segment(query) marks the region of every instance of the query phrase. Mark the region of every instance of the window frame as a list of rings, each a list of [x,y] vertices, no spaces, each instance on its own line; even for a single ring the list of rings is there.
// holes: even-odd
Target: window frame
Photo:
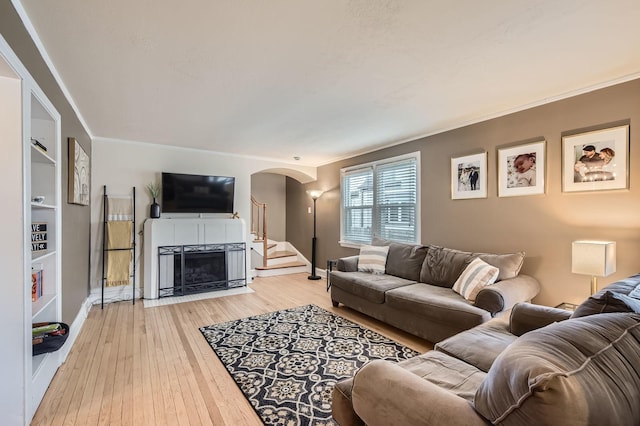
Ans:
[[[345,239],[345,213],[346,209],[344,197],[344,180],[346,175],[361,170],[371,169],[372,173],[373,189],[372,220],[372,239],[380,229],[375,229],[378,224],[377,215],[380,214],[380,209],[375,206],[378,198],[377,178],[376,171],[378,167],[392,163],[401,162],[410,159],[415,160],[416,172],[416,184],[415,227],[415,241],[397,241],[410,244],[420,244],[421,238],[420,214],[421,210],[421,174],[420,151],[414,152],[361,164],[351,166],[340,169],[340,239],[338,243],[343,247],[354,248],[358,248],[366,244],[370,244],[371,241],[365,242],[353,241]]]

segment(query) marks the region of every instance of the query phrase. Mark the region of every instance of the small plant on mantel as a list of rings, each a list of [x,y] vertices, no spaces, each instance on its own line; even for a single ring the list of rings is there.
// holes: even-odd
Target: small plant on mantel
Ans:
[[[149,193],[153,199],[154,204],[155,203],[160,194],[160,189],[161,189],[159,184],[155,182],[152,182],[148,184],[147,183],[146,187]]]
[[[158,196],[159,198],[161,186],[156,182],[152,182],[146,185],[147,190],[153,199],[153,202],[150,207],[150,218],[160,218],[160,207],[157,201]]]

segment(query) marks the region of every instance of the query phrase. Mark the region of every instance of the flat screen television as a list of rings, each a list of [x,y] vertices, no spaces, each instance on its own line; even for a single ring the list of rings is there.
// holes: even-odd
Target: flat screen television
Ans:
[[[233,213],[234,203],[234,194],[235,178],[231,177],[182,174],[162,172],[162,212],[167,213]]]

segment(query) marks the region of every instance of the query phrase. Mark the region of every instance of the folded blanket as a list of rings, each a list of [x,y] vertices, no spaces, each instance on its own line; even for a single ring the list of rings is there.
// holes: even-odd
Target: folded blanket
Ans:
[[[132,250],[127,250],[132,248],[132,222],[128,221],[113,221],[107,223],[107,248],[112,250],[107,252],[107,273],[106,286],[119,286],[130,284]],[[113,250],[114,249],[125,249],[123,250]]]
[[[637,285],[629,294],[629,296],[633,298],[640,299],[640,285]]]
[[[133,220],[133,210],[132,197],[128,196],[122,197],[108,197],[107,202],[107,221],[129,221]]]

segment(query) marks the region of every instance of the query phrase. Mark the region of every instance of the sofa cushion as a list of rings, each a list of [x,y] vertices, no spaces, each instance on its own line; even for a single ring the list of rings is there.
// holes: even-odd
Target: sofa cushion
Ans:
[[[484,322],[491,318],[490,313],[473,305],[451,289],[420,283],[399,287],[386,292],[386,303],[391,307],[397,310],[411,312],[423,318],[432,320],[438,323],[446,323],[453,327],[463,330],[471,328]],[[416,322],[415,316],[409,316]]]
[[[353,378],[338,381],[335,385],[332,394],[331,408],[334,419],[340,424],[356,426],[364,426],[364,422],[360,419],[353,409],[352,400]]]
[[[386,266],[386,273],[392,275],[407,279],[414,281],[418,281],[420,277],[420,273],[427,251],[427,246],[398,243],[374,237],[372,244],[389,247]]]
[[[493,320],[462,332],[437,343],[434,348],[439,351],[465,362],[485,372],[488,372],[495,359],[512,343],[518,338],[508,331],[508,323],[503,319],[493,319]]]
[[[473,254],[489,264],[498,268],[499,269],[499,273],[497,281],[513,278],[518,276],[524,262],[525,252],[515,252],[517,253],[501,254],[475,253]]]
[[[431,245],[427,249],[426,256],[421,268],[420,277],[420,282],[437,286],[451,288],[457,279],[474,257],[473,253]]]
[[[577,318],[600,313],[619,312],[631,312],[632,310],[625,302],[614,297],[611,293],[619,293],[627,295],[633,292],[640,283],[640,273],[630,277],[614,282],[590,297],[577,307],[571,318]]]
[[[421,355],[399,362],[398,365],[416,375],[434,384],[455,394],[460,397],[472,402],[476,391],[486,376],[486,373],[464,362],[437,351],[430,351]]]
[[[562,321],[528,333],[519,338],[498,357],[476,393],[474,404],[477,411],[494,424],[526,424],[547,425],[570,424],[610,424],[614,415],[616,424],[640,425],[640,405],[637,400],[640,383],[640,314],[613,313],[590,316]]]
[[[335,287],[374,303],[381,304],[385,302],[385,293],[389,290],[408,285],[415,284],[415,281],[412,281],[386,274],[379,275],[363,272],[350,272],[332,271],[331,276],[331,286]]]
[[[477,295],[482,288],[492,284],[496,281],[499,272],[498,268],[492,266],[477,257],[476,259],[472,260],[458,278],[452,287],[455,292],[461,295],[466,299],[472,302],[474,302]]]
[[[384,274],[386,266],[387,256],[389,250],[389,246],[376,246],[365,245],[361,246],[358,261],[358,272],[369,272],[375,274]]]

